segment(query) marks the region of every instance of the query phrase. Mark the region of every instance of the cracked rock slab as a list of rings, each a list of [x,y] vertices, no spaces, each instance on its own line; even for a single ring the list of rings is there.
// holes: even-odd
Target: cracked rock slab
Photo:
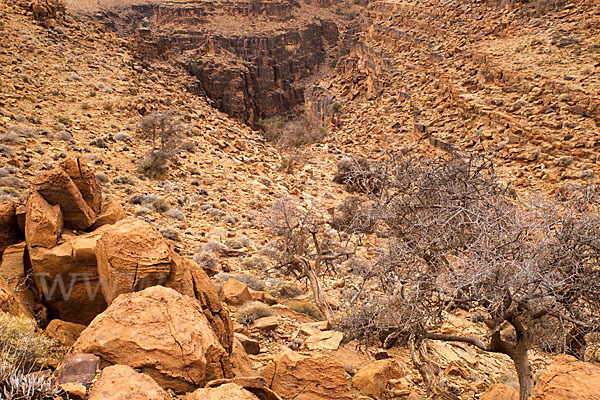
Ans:
[[[73,348],[73,353],[89,353],[100,356],[102,365],[124,364],[137,369],[153,378],[162,388],[169,388],[178,393],[185,393],[204,386],[209,380],[232,377],[231,366],[229,356],[220,343],[197,300],[179,293],[172,289],[159,286],[154,286],[135,293],[121,295],[83,331]]]

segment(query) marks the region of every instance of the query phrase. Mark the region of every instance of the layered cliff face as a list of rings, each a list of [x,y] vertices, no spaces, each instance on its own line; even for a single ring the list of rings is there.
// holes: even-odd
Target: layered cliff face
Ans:
[[[316,73],[338,41],[338,29],[334,19],[335,15],[326,7],[330,2],[324,1],[308,4],[290,0],[276,1],[171,1],[155,6],[151,27],[138,30],[138,49],[142,57],[148,58],[165,56],[174,57],[192,74],[197,78],[197,91],[204,94],[213,101],[216,107],[233,117],[253,125],[259,120],[287,113],[304,102],[304,80]]]

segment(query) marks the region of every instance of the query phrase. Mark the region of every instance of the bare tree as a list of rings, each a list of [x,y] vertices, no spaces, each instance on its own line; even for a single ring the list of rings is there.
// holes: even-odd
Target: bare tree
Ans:
[[[183,128],[179,116],[173,111],[167,112],[153,112],[140,120],[140,130],[142,138],[151,140],[152,144],[152,150],[147,153],[140,166],[140,172],[150,177],[155,178],[165,174],[168,169],[168,164],[178,152]]]
[[[340,325],[351,337],[366,338],[379,337],[386,346],[399,339],[406,339],[413,352],[413,361],[433,390],[445,391],[440,372],[424,359],[423,344],[426,339],[463,342],[485,351],[503,353],[513,359],[520,385],[520,399],[525,400],[533,394],[534,376],[528,357],[529,350],[535,347],[582,356],[588,338],[600,329],[600,217],[595,212],[566,209],[555,204],[518,206],[509,189],[497,183],[491,163],[479,158],[463,159],[448,157],[424,162],[405,157],[393,157],[385,169],[387,174],[378,193],[371,192],[369,218],[378,218],[377,232],[384,250],[377,261],[363,270],[363,282],[376,281],[383,294],[365,289],[370,287],[363,283],[353,298],[361,297],[362,308],[353,303],[347,315],[340,320]],[[439,329],[449,312],[456,308],[466,309],[487,325],[487,333],[480,337],[442,333]]]
[[[151,139],[153,150],[159,150],[166,153],[171,152],[180,136],[181,132],[181,125],[176,114],[172,111],[166,112],[158,112],[154,111],[140,120],[141,137],[145,139]]]
[[[355,249],[351,243],[351,237],[347,236],[345,240],[340,240],[340,236],[333,232],[323,214],[315,209],[301,207],[295,200],[288,198],[281,198],[274,202],[267,217],[267,222],[277,239],[274,245],[274,255],[278,262],[277,268],[284,269],[298,279],[307,278],[313,293],[315,303],[325,317],[332,318],[332,310],[326,299],[320,277],[324,273],[333,271],[334,262],[349,258],[355,253]]]

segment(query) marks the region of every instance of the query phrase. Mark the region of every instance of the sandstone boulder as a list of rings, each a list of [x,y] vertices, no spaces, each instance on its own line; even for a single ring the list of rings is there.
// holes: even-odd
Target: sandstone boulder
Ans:
[[[116,199],[110,199],[109,201],[103,204],[101,208],[101,212],[98,216],[96,220],[90,229],[94,230],[102,226],[107,225],[113,224],[117,222],[126,218],[126,214],[120,202]]]
[[[231,355],[230,356],[232,366],[233,376],[250,376],[257,375],[253,367],[250,359],[242,344],[238,339],[234,337]]]
[[[96,376],[100,368],[100,358],[91,354],[72,354],[66,356],[59,364],[57,368],[54,372],[54,378],[58,384],[75,384],[83,386],[88,389]]]
[[[197,299],[203,310],[210,324],[226,351],[230,353],[232,349],[233,337],[233,325],[228,313],[224,308],[210,279],[206,273],[200,266],[190,259],[181,257],[171,250],[171,270],[163,286],[172,288],[180,293]]]
[[[53,319],[48,325],[45,330],[45,333],[50,337],[56,340],[60,343],[64,345],[69,347],[73,345],[82,332],[86,327],[85,325],[77,324],[56,319]]]
[[[242,387],[234,383],[227,383],[214,388],[203,388],[187,394],[184,398],[184,400],[230,400],[234,399],[239,400],[259,400],[259,398]]]
[[[68,158],[61,162],[60,166],[69,176],[81,194],[83,198],[95,215],[99,213],[101,209],[102,195],[102,191],[96,179],[94,171],[78,159]]]
[[[106,231],[98,241],[95,251],[98,265],[98,273],[103,284],[102,289],[106,302],[110,305],[118,295],[134,291],[138,291],[151,286],[163,284],[170,272],[171,266],[170,246],[156,228],[146,222],[133,218],[129,218],[109,226],[105,226]]]
[[[0,202],[0,255],[8,247],[21,241],[22,241],[21,233],[18,224],[17,218],[15,213],[17,206],[14,202]]]
[[[67,173],[61,168],[57,168],[47,171],[39,175],[33,182],[31,188],[32,192],[39,192],[46,201],[51,205],[59,205],[63,215],[64,225],[66,228],[78,230],[86,230],[95,222],[96,214],[89,206],[84,199],[80,191]]]
[[[506,385],[502,384],[493,384],[481,395],[480,400],[519,400],[519,394],[518,390],[511,386]]]
[[[2,256],[0,266],[0,276],[5,279],[9,286],[16,294],[27,309],[29,314],[33,315],[35,306],[35,295],[33,290],[27,286],[27,274],[30,270],[29,258],[26,249],[26,243],[23,242],[6,248]]]
[[[241,333],[235,333],[234,335],[237,340],[239,340],[247,354],[249,354],[256,355],[260,353],[260,344],[258,340],[252,339],[245,335]]]
[[[320,400],[324,399],[337,400],[348,400],[352,399],[343,365],[338,361],[326,355],[318,355],[310,356],[302,355],[291,350],[286,349],[260,373],[269,384],[270,389],[286,400]]]
[[[36,285],[42,296],[42,300],[56,317],[62,320],[86,325],[107,306],[101,291],[102,283],[98,275],[95,250],[97,241],[104,232],[104,226],[98,230],[78,236],[63,234],[61,238],[64,242],[59,245],[49,249],[41,247],[32,247],[29,251],[29,255]]]
[[[402,376],[398,365],[396,361],[392,359],[387,359],[385,360],[380,360],[367,365],[359,370],[352,379],[352,384],[361,394],[378,398],[382,395],[386,388],[387,382],[391,379],[396,379]]]
[[[531,400],[600,400],[600,366],[580,361],[573,357],[565,355],[559,355],[554,360],[551,365],[544,370],[537,381]]]
[[[223,298],[226,303],[233,305],[241,305],[248,301],[252,300],[252,297],[246,284],[243,283],[231,277],[223,286],[222,291]]]
[[[43,247],[47,248],[54,247],[57,243],[59,237],[63,229],[63,217],[59,205],[51,206],[38,192],[32,193],[27,202],[27,207],[25,227],[25,235],[27,244],[29,248],[34,247]]]
[[[211,380],[226,377],[232,377],[232,371],[229,356],[220,343],[197,300],[179,293],[172,289],[159,286],[153,286],[139,292],[121,295],[83,331],[73,348],[73,353],[90,353],[98,355],[102,360],[103,365],[122,364],[137,368],[154,379],[162,388],[170,388],[179,393],[191,391]]]
[[[13,315],[18,316],[20,315],[25,316],[30,316],[30,315],[26,307],[22,304],[20,299],[16,293],[12,289],[8,284],[5,279],[0,277],[0,311]]]
[[[219,379],[211,381],[206,384],[205,388],[209,389],[218,387],[229,384],[234,384],[241,387],[247,391],[252,393],[260,400],[281,400],[281,397],[267,387],[267,383],[264,378],[257,376],[242,376],[240,377]]]
[[[169,400],[170,398],[164,390],[150,377],[142,373],[137,372],[129,366],[121,365],[114,365],[104,369],[98,379],[92,387],[89,393],[88,400]]]

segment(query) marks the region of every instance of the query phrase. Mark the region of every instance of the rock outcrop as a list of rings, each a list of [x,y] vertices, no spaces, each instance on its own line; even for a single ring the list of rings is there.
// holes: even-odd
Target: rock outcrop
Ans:
[[[104,232],[98,241],[95,250],[98,267],[98,273],[102,283],[102,291],[108,305],[120,294],[138,291],[151,286],[163,284],[170,272],[171,266],[171,259],[169,246],[157,229],[145,222],[134,218],[129,218],[111,226]]]
[[[0,255],[8,247],[14,244],[19,243],[22,239],[22,235],[19,228],[16,213],[17,204],[13,202],[8,201],[0,203]]]
[[[580,361],[573,357],[565,355],[559,355],[554,360],[541,374],[536,384],[531,400],[600,400],[600,367],[593,364]]]
[[[308,356],[286,349],[271,363],[261,372],[261,376],[265,378],[270,389],[286,400],[335,400],[348,400],[352,399],[343,365],[338,361],[326,355],[320,355]]]
[[[187,392],[203,385],[210,380],[232,376],[231,365],[228,354],[213,331],[198,301],[188,296],[184,296],[172,289],[159,286],[153,286],[140,292],[121,295],[83,331],[73,348],[74,353],[91,353],[100,356],[103,365],[124,364],[140,370],[151,377],[164,388],[170,388],[180,393]]]
[[[402,374],[396,361],[387,359],[377,361],[362,368],[355,374],[352,380],[352,385],[364,395],[379,398],[386,389],[387,382],[391,379],[401,378]]]
[[[70,234],[61,236],[62,243],[51,248],[39,247],[29,247],[29,254],[36,285],[42,296],[43,301],[55,317],[65,321],[87,325],[93,318],[104,310],[107,305],[101,290],[102,283],[99,278],[95,251],[97,242],[104,232],[105,226],[98,230],[77,236]]]
[[[152,378],[145,374],[136,372],[133,368],[123,365],[114,365],[104,369],[98,379],[92,387],[89,393],[88,400],[168,400],[171,398],[167,394]]]
[[[55,169],[41,173],[34,181],[31,190],[38,193],[51,205],[59,205],[63,215],[65,229],[66,228],[77,230],[87,230],[95,221],[97,214],[87,203],[79,189],[68,174],[63,168],[57,167]]]
[[[29,247],[43,247],[47,248],[54,247],[57,243],[59,237],[63,229],[63,217],[59,205],[51,206],[39,193],[35,192],[29,198],[27,204],[25,231],[26,240]]]
[[[339,38],[335,15],[302,2],[291,0],[245,2],[206,1],[183,2],[171,1],[161,2],[155,9],[153,32],[146,30],[139,33],[139,51],[143,57],[155,57],[176,51],[189,72],[197,78],[198,86],[197,91],[208,96],[218,108],[231,116],[253,125],[260,120],[287,113],[296,106],[302,104],[304,100],[302,80],[314,74],[327,57],[327,47],[334,45]]]

